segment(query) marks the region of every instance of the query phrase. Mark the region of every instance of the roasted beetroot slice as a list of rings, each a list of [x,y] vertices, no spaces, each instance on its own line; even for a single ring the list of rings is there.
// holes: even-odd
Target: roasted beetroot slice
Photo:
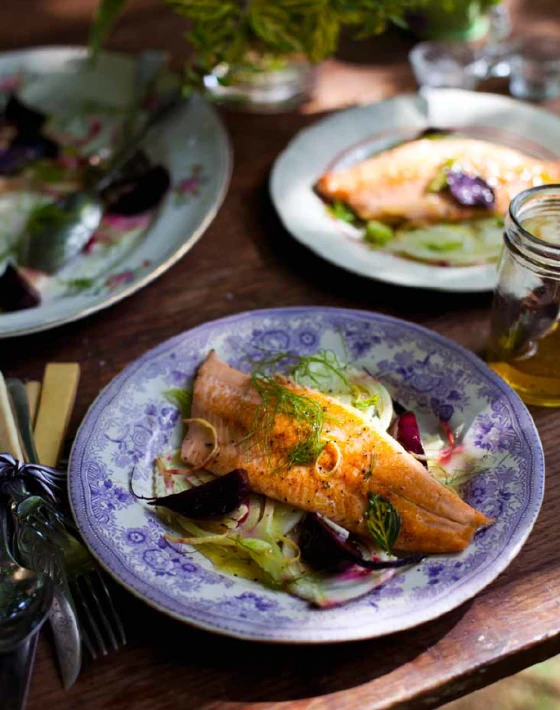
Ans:
[[[0,150],[0,175],[7,176],[18,174],[22,170],[28,165],[33,162],[43,158],[57,158],[59,151],[59,147],[54,141],[39,135],[18,135],[8,147]]]
[[[107,207],[107,213],[128,216],[139,215],[156,207],[162,200],[170,186],[170,178],[168,170],[162,166],[154,166],[139,176],[126,177],[111,184],[102,192],[102,197]]]
[[[47,117],[44,113],[30,107],[17,98],[15,95],[11,95],[4,108],[3,117],[5,121],[17,127],[19,133],[31,135],[39,133],[45,122]]]
[[[200,485],[178,493],[156,498],[147,499],[148,505],[164,507],[188,518],[200,519],[220,517],[231,513],[247,500],[250,492],[247,473],[244,469],[235,469],[229,473]]]
[[[403,411],[396,419],[393,430],[393,436],[403,447],[407,451],[420,456],[425,456],[425,453],[422,442],[417,419],[414,413],[410,411]],[[423,465],[427,468],[427,462],[423,461]]]
[[[415,555],[393,560],[369,560],[364,558],[351,538],[343,539],[333,527],[316,514],[308,514],[304,519],[299,539],[299,545],[301,552],[302,558],[309,566],[318,571],[336,573],[341,573],[355,565],[372,570],[378,570],[396,568],[416,563],[422,559],[422,555]]]
[[[39,293],[31,283],[12,265],[8,264],[4,272],[0,278],[0,309],[6,312],[12,312],[32,308],[38,306],[41,302],[41,297]]]

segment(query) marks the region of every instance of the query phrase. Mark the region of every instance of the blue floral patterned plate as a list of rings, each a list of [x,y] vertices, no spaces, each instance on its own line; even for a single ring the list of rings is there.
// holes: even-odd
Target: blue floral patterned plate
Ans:
[[[0,313],[0,338],[43,330],[87,316],[132,294],[166,271],[197,242],[214,217],[226,193],[231,171],[231,150],[226,132],[215,110],[199,96],[195,96],[166,122],[164,129],[154,129],[142,146],[153,162],[165,165],[170,172],[171,186],[161,205],[154,213],[130,217],[107,215],[82,253],[52,278],[38,272],[28,274],[41,294],[42,301],[39,307],[12,313]],[[54,47],[0,53],[0,106],[7,95],[15,92],[19,99],[47,113],[49,131],[63,147],[61,159],[65,166],[119,144],[119,129],[125,119],[134,94],[136,65],[134,58],[104,51],[92,66],[86,48]],[[0,189],[0,274],[4,262],[16,254],[19,237],[29,213],[38,202],[56,198],[57,173],[52,169],[41,174],[40,188]]]
[[[540,441],[530,414],[515,393],[477,357],[456,344],[422,327],[377,314],[350,310],[310,307],[250,312],[211,322],[166,341],[130,365],[101,393],[89,411],[77,435],[70,460],[69,485],[72,506],[80,531],[95,557],[123,585],[146,602],[176,618],[205,629],[237,637],[265,641],[303,643],[335,642],[374,637],[406,629],[440,616],[477,594],[506,568],[519,551],[530,532],[540,509],[544,486],[544,462]],[[467,500],[497,522],[477,535],[469,548],[459,555],[430,557],[424,563],[397,576],[364,597],[339,607],[317,611],[302,600],[250,581],[224,575],[198,552],[182,553],[164,538],[166,527],[148,506],[132,497],[127,486],[133,466],[140,493],[149,494],[153,458],[180,442],[180,413],[163,397],[167,389],[187,385],[210,348],[236,367],[247,369],[246,355],[263,348],[311,354],[320,347],[334,350],[343,361],[349,359],[377,374],[397,398],[419,415],[423,429],[435,427],[441,418],[453,427],[463,424],[462,441],[480,460],[480,473],[467,488]]]

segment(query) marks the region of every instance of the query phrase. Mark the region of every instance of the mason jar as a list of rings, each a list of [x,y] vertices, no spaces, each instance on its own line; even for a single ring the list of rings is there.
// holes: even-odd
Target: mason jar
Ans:
[[[515,389],[525,402],[546,406],[560,406],[560,185],[547,185],[532,188],[521,193],[512,200],[505,222],[504,247],[498,270],[498,282],[493,299],[488,358],[490,366]]]

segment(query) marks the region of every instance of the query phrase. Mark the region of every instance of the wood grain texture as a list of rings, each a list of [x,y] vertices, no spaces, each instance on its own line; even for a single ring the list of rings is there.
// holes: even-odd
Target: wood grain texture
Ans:
[[[45,637],[41,639],[28,710],[125,710],[377,710],[433,707],[560,651],[560,459],[557,445],[560,411],[532,409],[544,444],[547,461],[547,489],[542,513],[526,546],[505,573],[477,598],[438,620],[415,630],[381,639],[327,647],[266,647],[210,635],[169,620],[120,589],[116,591],[130,640],[126,649],[86,669],[73,689],[64,694],[57,676],[53,652]],[[80,322],[47,333],[6,341],[0,355],[0,370],[11,375],[40,379],[46,361],[78,361],[83,375],[70,430],[72,434],[98,392],[128,363],[166,338],[208,320],[248,309],[309,304],[344,306],[390,313],[428,326],[482,355],[487,334],[489,295],[446,295],[384,285],[347,274],[320,260],[294,241],[280,226],[267,196],[267,179],[273,160],[298,130],[316,120],[318,112],[359,101],[377,99],[415,87],[405,58],[412,40],[396,31],[382,38],[346,47],[339,57],[321,67],[317,96],[302,112],[271,117],[223,114],[234,145],[235,167],[231,188],[222,209],[201,242],[166,274],[132,298]],[[0,50],[33,45],[85,42],[94,0],[24,0],[0,4]],[[185,26],[156,0],[135,0],[111,40],[110,46],[132,52],[148,46],[170,49],[178,66],[187,53],[181,37]],[[514,0],[511,4],[518,28],[560,33],[560,13],[557,0]]]

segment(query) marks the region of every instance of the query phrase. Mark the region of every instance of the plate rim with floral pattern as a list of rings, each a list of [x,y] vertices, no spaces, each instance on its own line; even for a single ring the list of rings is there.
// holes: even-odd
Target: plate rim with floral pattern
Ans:
[[[495,263],[463,266],[442,266],[418,261],[370,247],[359,237],[356,231],[328,214],[325,204],[312,188],[315,183],[334,164],[346,167],[367,158],[374,151],[385,150],[399,140],[410,139],[429,126],[464,132],[472,136],[519,148],[538,157],[560,156],[560,118],[548,111],[512,98],[495,94],[452,89],[423,88],[420,92],[394,96],[378,102],[350,107],[323,118],[298,132],[275,160],[270,176],[269,189],[272,201],[284,227],[297,240],[322,258],[346,270],[364,277],[402,286],[454,292],[482,292],[492,290],[496,283],[497,268]]]
[[[200,239],[216,215],[226,195],[232,173],[233,155],[228,134],[219,115],[213,106],[199,95],[193,95],[185,105],[169,118],[164,139],[158,134],[157,141],[163,145],[179,138],[184,145],[180,150],[166,152],[173,165],[167,165],[172,173],[172,187],[139,242],[115,264],[115,272],[102,277],[99,287],[94,287],[90,293],[80,293],[52,301],[33,309],[0,314],[0,338],[13,337],[46,330],[81,319],[115,304],[140,290],[164,273],[188,252]],[[0,53],[0,78],[19,73],[58,75],[72,71],[72,67],[83,66],[89,55],[89,49],[78,46],[48,46],[9,51]],[[208,155],[208,164],[200,168],[211,167],[212,171],[200,178],[201,187],[195,200],[179,193],[182,183],[188,180],[187,173],[179,175],[180,155],[187,156],[191,140],[199,141],[201,154]],[[133,57],[124,53],[103,50],[98,60],[106,75],[119,73],[112,69],[133,66]],[[149,240],[150,233],[159,235],[158,239]],[[182,125],[189,127],[184,129],[186,135],[181,137]]]
[[[441,335],[419,325],[377,313],[317,306],[250,311],[208,322],[167,340],[138,358],[113,379],[92,404],[79,429],[70,456],[68,483],[70,502],[79,529],[92,554],[119,583],[153,607],[177,619],[206,630],[243,639],[281,643],[330,643],[370,638],[408,629],[436,618],[464,603],[485,588],[510,564],[526,540],[539,513],[544,491],[544,461],[541,443],[531,415],[516,393],[475,354]],[[148,465],[170,437],[178,437],[177,413],[165,400],[161,391],[190,375],[211,347],[239,367],[248,349],[287,345],[302,354],[340,341],[341,333],[350,356],[371,365],[367,359],[373,353],[387,383],[406,406],[414,401],[425,415],[451,419],[456,411],[471,419],[468,437],[484,452],[507,452],[498,464],[476,478],[467,499],[497,520],[495,525],[477,535],[469,548],[458,556],[438,556],[396,577],[364,597],[343,606],[319,610],[298,599],[255,583],[221,574],[200,553],[179,551],[163,537],[166,528],[145,504],[132,498],[127,486],[130,469],[149,487]]]

